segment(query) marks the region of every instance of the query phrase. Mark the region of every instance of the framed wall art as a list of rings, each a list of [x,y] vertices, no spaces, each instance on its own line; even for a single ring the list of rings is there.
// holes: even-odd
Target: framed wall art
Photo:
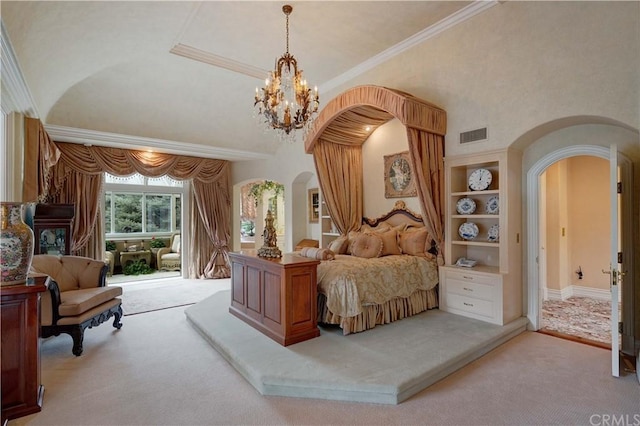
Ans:
[[[308,201],[309,223],[318,223],[320,214],[319,197],[319,193],[318,188],[308,189]]]
[[[415,178],[408,151],[400,153],[384,156],[384,170],[385,192],[385,198],[415,197],[417,194]]]

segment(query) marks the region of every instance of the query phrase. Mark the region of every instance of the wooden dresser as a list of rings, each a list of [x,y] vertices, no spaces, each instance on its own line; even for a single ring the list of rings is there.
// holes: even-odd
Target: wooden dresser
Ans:
[[[41,384],[39,335],[40,325],[40,293],[46,291],[49,277],[43,276],[31,278],[34,284],[0,287],[1,301],[1,341],[2,345],[1,356],[2,418],[3,423],[7,420],[39,412],[42,406],[44,389]]]
[[[231,262],[231,304],[229,312],[282,345],[286,346],[319,336],[320,332],[317,326],[317,266],[319,261],[291,254],[284,254],[282,258],[272,259],[257,257],[257,250],[247,250],[229,254]]]

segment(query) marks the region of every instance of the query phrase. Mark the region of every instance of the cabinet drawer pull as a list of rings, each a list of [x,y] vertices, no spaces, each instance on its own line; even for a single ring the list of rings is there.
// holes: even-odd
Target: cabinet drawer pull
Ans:
[[[462,303],[466,306],[473,307],[474,305],[470,303],[464,302]]]
[[[464,287],[463,286],[463,290],[471,292],[475,291],[474,290],[470,288]]]
[[[471,276],[467,276],[463,275],[463,277],[464,279],[473,280],[473,277]]]

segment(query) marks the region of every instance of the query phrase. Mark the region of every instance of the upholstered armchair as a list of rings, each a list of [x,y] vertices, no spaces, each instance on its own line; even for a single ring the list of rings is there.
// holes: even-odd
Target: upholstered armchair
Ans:
[[[171,238],[169,247],[160,248],[157,253],[157,264],[159,270],[172,271],[181,269],[181,257],[180,253],[181,247],[181,241],[180,234],[174,234]]]
[[[32,263],[32,271],[37,273],[46,274],[51,278],[49,288],[41,297],[41,337],[57,336],[62,333],[69,334],[73,340],[73,346],[72,353],[77,356],[82,355],[84,330],[99,325],[114,316],[113,326],[119,330],[122,325],[120,321],[123,314],[121,304],[122,287],[106,286],[106,277],[109,266],[102,261],[84,257],[72,256],[34,255]]]

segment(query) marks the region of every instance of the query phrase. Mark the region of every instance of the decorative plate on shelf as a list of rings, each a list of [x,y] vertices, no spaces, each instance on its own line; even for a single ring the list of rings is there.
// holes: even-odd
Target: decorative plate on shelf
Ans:
[[[476,209],[476,204],[474,200],[470,198],[466,197],[461,199],[457,202],[456,206],[456,210],[459,214],[466,215],[474,213]]]
[[[488,233],[488,241],[491,242],[498,242],[499,240],[499,226],[498,224],[494,224],[489,228]]]
[[[487,202],[485,208],[487,214],[498,214],[499,212],[499,197],[497,196],[492,196]]]
[[[482,168],[473,171],[470,175],[468,181],[469,188],[473,191],[477,191],[484,190],[488,189],[492,181],[492,175],[490,170]]]
[[[459,236],[466,240],[470,240],[474,239],[478,236],[479,232],[478,226],[472,222],[464,222],[459,228]]]

